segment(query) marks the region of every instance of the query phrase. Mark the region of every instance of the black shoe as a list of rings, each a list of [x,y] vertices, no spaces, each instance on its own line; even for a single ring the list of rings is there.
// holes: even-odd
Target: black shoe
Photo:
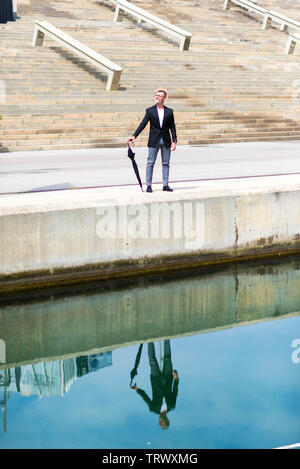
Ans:
[[[146,192],[150,193],[154,192],[152,190],[152,187],[151,186],[147,186]]]
[[[165,185],[167,186],[163,186],[163,191],[173,192],[172,191],[174,190],[170,188],[169,185]]]

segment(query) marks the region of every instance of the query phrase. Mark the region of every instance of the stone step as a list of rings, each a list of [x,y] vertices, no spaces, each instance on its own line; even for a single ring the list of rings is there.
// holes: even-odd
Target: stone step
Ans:
[[[34,146],[30,145],[18,146],[11,146],[9,150],[10,152],[21,151],[31,151],[54,150],[74,149],[97,148],[116,148],[125,147],[124,142],[120,143],[116,143],[88,144],[86,143],[82,144],[74,143],[70,144],[46,145]],[[239,138],[209,138],[189,140],[182,140],[181,145],[206,145],[220,143],[236,143],[245,142],[274,141],[282,141],[295,140],[295,136],[279,136],[275,135],[274,137],[252,137],[254,138],[247,137],[243,139]],[[0,148],[0,153],[4,153],[8,151],[8,149],[4,147]],[[136,144],[136,148],[137,147],[145,146],[145,142],[140,142]]]
[[[134,106],[143,110],[143,101],[132,102],[128,99],[120,99],[113,101],[109,99],[102,99],[98,98],[90,99],[81,99],[77,98],[69,99],[50,99],[45,96],[43,100],[39,97],[33,97],[30,99],[22,99],[22,106],[28,105],[34,107],[34,109],[42,109],[50,106],[51,108],[61,106],[65,107],[72,106],[76,108],[89,106],[91,110],[96,110],[100,105],[102,109],[111,109],[120,105],[124,105],[124,110],[126,106],[130,109]],[[216,97],[212,98],[204,97],[201,101],[197,102],[191,101],[185,104],[185,109],[199,107],[207,106],[211,103],[216,101]],[[228,99],[232,99],[232,105],[241,104],[244,102],[249,103],[249,99],[245,98],[234,98],[234,96],[228,95],[226,101],[220,98],[217,102],[221,103],[225,101],[226,103]],[[20,98],[7,98],[7,110],[16,108],[11,106],[18,106],[17,109],[22,109],[19,106]],[[264,98],[267,99],[271,99],[270,103],[265,103],[264,107],[268,106],[273,108],[274,104],[274,97]],[[276,100],[277,106],[281,101],[285,103],[287,99],[290,99],[290,95],[286,97]],[[182,102],[177,103],[173,101],[172,106],[179,110],[182,104]],[[259,95],[255,100],[250,101],[256,105],[260,98],[259,99]],[[4,107],[0,106],[1,111],[4,112]]]
[[[0,114],[4,118],[4,114],[14,116],[18,113],[23,113],[27,110],[29,115],[49,115],[50,113],[54,116],[66,112],[74,114],[79,113],[79,114],[88,112],[95,113],[99,108],[86,105],[68,106],[56,106],[57,109],[53,106],[48,105],[43,107],[38,106],[25,108],[26,106],[22,108],[16,108],[12,106],[4,110],[0,106]],[[288,113],[283,103],[281,107],[277,106],[277,112],[273,114],[273,117],[277,115],[282,117],[283,119],[290,118],[297,120],[297,106],[295,110]],[[251,107],[249,106],[248,112],[259,114],[270,114],[274,109],[271,103],[269,106],[257,105]],[[129,107],[128,105],[128,112],[138,111],[143,118],[145,107],[143,106],[135,106]],[[202,108],[190,106],[192,107],[177,109],[175,111],[177,115],[183,112],[191,112],[196,109],[200,109]],[[101,111],[115,111],[121,107],[119,106],[107,106],[101,105]],[[244,106],[237,106],[237,105],[232,108],[237,113],[241,113],[245,112]],[[222,107],[216,108],[217,111],[226,112],[226,106]],[[126,114],[126,105],[124,108],[124,114]],[[211,108],[212,106],[214,103],[211,103]]]
[[[51,124],[47,122],[44,124],[36,123],[26,127],[21,128],[14,123],[0,126],[0,135],[45,134],[58,133],[71,133],[80,131],[85,132],[103,132],[120,131],[125,129],[129,129],[137,125],[140,119],[130,120],[123,118],[115,120],[114,124],[110,121],[106,123],[100,120],[96,125],[96,121],[76,122],[71,121],[66,124]],[[286,121],[271,119],[252,119],[229,119],[224,118],[219,120],[199,119],[187,120],[176,119],[176,129],[185,131],[202,129],[208,127],[213,129],[233,125],[240,128],[254,129],[257,128],[264,130],[271,128],[286,128],[294,129],[300,127],[300,122],[287,120]]]
[[[48,136],[54,134],[64,135],[77,134],[92,135],[94,136],[104,132],[107,135],[114,133],[129,133],[134,131],[137,125],[137,121],[131,125],[121,125],[114,127],[102,127],[78,126],[73,128],[71,127],[54,127],[48,128],[46,127],[38,129],[34,128],[17,129],[5,130],[5,128],[0,130],[0,134],[2,141],[6,138],[11,137],[18,139],[24,137],[25,135],[29,136],[33,139],[39,136]],[[192,124],[194,125],[180,124],[176,124],[177,133],[194,133],[197,131],[202,131],[206,128],[210,130],[216,130],[223,133],[227,131],[224,126],[225,124],[229,126],[234,124],[237,132],[244,130],[246,128],[248,132],[255,129],[260,132],[275,131],[278,129],[286,131],[296,131],[300,130],[300,123],[287,124],[283,123],[273,124],[258,123],[248,124],[231,121],[228,122],[224,121],[217,123],[213,121],[212,123],[206,122],[202,124]]]
[[[114,143],[125,144],[128,134],[124,135],[123,136],[117,133],[91,136],[85,136],[81,134],[70,134],[72,135],[60,134],[54,135],[53,138],[49,138],[49,135],[37,135],[36,138],[29,138],[32,145],[60,144],[58,143],[71,144],[74,142],[82,144],[87,143],[99,144]],[[241,132],[241,130],[228,129],[227,131],[211,133],[192,132],[182,133],[182,139],[197,140],[212,138],[216,138],[220,139],[225,138],[254,138],[263,136],[265,138],[287,136],[296,138],[294,139],[300,138],[300,130],[291,131],[286,129],[266,132],[256,132],[247,131]],[[2,146],[9,146],[13,145],[18,146],[22,146],[28,144],[28,139],[11,139],[11,137],[3,138],[2,136],[1,141]],[[145,143],[148,137],[145,135],[140,137],[139,136],[139,141]],[[180,140],[180,144],[182,144],[181,139],[179,135]]]
[[[76,113],[68,114],[58,114],[32,115],[28,114],[18,115],[2,115],[1,128],[8,126],[15,126],[20,124],[25,125],[41,125],[49,127],[52,124],[61,126],[62,124],[73,125],[77,123],[80,125],[88,125],[97,123],[103,125],[110,125],[115,122],[118,126],[124,119],[126,123],[134,123],[142,118],[144,114],[143,110],[138,112],[132,112],[127,114],[110,112],[106,113],[95,113],[81,114],[80,117]],[[227,111],[210,111],[204,109],[200,111],[189,112],[175,112],[177,123],[188,123],[193,124],[199,122],[200,124],[217,122],[226,122],[230,120],[234,122],[250,123],[254,121],[260,123],[281,123],[285,122],[292,123],[297,122],[297,120],[291,119],[282,119],[282,115],[277,117],[273,114],[271,118],[267,113],[261,113],[253,112],[246,115],[237,114]]]

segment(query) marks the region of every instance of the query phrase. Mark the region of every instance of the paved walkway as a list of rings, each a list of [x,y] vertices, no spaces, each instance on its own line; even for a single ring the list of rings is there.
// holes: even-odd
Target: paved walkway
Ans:
[[[61,190],[75,188],[95,188],[107,186],[129,186],[137,184],[130,161],[127,157],[127,147],[111,149],[96,149],[53,151],[33,152],[19,152],[0,154],[0,193],[6,198],[7,194],[28,192]],[[259,178],[263,176],[288,175],[293,175],[300,180],[300,140],[296,141],[272,142],[261,142],[192,146],[178,146],[176,151],[172,153],[171,164],[170,183],[174,188],[199,186],[205,180],[215,181],[224,179],[228,182],[238,179]],[[145,181],[145,175],[147,148],[135,147],[136,159],[139,166],[142,180]],[[161,162],[159,154],[154,172],[153,187],[154,191],[161,190]]]

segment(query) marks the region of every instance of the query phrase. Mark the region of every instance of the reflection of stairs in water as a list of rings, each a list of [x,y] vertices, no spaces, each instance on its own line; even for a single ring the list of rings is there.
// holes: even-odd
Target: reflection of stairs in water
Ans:
[[[153,90],[164,85],[169,91],[168,105],[176,110],[179,144],[299,139],[300,135],[299,100],[293,83],[299,74],[298,51],[292,56],[283,55],[286,36],[275,27],[263,33],[259,19],[236,6],[223,12],[221,0],[209,0],[203,4],[196,1],[175,0],[162,12],[160,2],[154,0],[135,3],[193,33],[190,51],[179,52],[177,42],[147,25],[137,25],[127,17],[119,24],[113,24],[113,4],[108,0],[99,1],[83,0],[55,1],[45,4],[36,0],[19,0],[19,21],[0,27],[2,62],[0,77],[6,88],[6,100],[0,104],[1,123],[0,136],[3,151],[43,149],[85,148],[121,146],[135,129],[146,108],[153,104]],[[44,19],[124,67],[121,78],[120,90],[116,92],[105,92],[105,76],[46,37],[43,47],[31,48],[31,41],[35,17]],[[286,6],[286,13],[297,20],[297,0],[290,0]],[[267,0],[263,3],[277,10],[280,5],[279,0]],[[147,141],[147,131],[143,132],[137,143],[144,146]]]

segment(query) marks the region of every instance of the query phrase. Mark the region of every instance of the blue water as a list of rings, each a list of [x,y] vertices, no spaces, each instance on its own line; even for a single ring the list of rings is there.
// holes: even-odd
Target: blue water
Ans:
[[[164,430],[158,425],[158,415],[150,411],[146,403],[136,391],[130,388],[130,372],[133,367],[138,349],[138,345],[113,350],[105,367],[76,378],[64,394],[44,397],[22,395],[16,391],[11,391],[7,401],[6,422],[6,433],[0,428],[0,448],[106,448],[144,448],[149,449],[166,448],[271,448],[300,442],[300,346],[292,349],[292,342],[300,337],[300,317],[296,315],[262,322],[171,339],[172,363],[179,376],[178,392],[175,408],[168,412],[169,428]],[[133,381],[152,398],[147,349],[148,345],[144,344],[137,375]],[[158,360],[163,352],[163,341],[154,343]]]

